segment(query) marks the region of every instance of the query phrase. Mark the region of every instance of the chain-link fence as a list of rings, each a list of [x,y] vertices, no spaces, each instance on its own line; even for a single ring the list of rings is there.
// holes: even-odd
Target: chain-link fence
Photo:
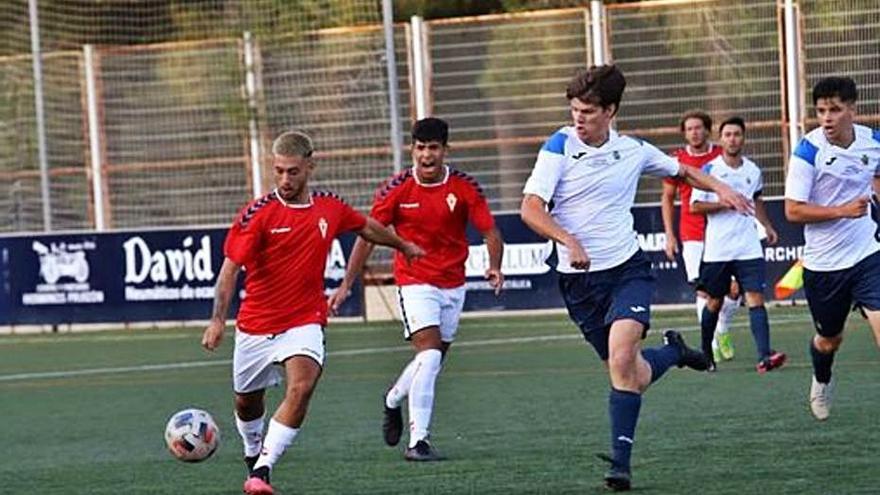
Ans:
[[[288,0],[170,2],[166,0],[90,2],[74,0],[39,0],[48,177],[53,231],[95,229],[97,208],[102,210],[105,228],[137,228],[172,225],[226,224],[244,201],[270,186],[266,149],[273,135],[291,126],[313,133],[319,152],[317,186],[333,188],[362,210],[369,206],[373,190],[394,168],[385,52],[379,2],[371,0],[304,1],[301,9],[285,9]],[[406,22],[393,27],[402,144],[420,98],[427,99],[429,112],[451,122],[451,163],[476,176],[486,188],[493,211],[516,210],[523,185],[543,140],[570,119],[563,89],[576,68],[591,64],[597,49],[623,68],[629,82],[616,126],[669,150],[681,144],[678,117],[689,108],[704,108],[718,121],[735,114],[745,117],[749,126],[747,153],[765,168],[766,194],[781,195],[788,142],[785,35],[782,4],[775,0],[693,0],[608,5],[600,19],[584,8],[425,21],[425,50],[415,54],[412,27]],[[41,184],[27,0],[11,0],[0,13],[0,26],[6,35],[0,42],[0,233],[43,230]],[[880,118],[880,5],[874,0],[796,0],[800,95],[809,101],[809,88],[821,75],[849,74],[859,82],[861,120],[875,126]],[[422,54],[429,68],[423,95],[414,90],[413,60]],[[660,183],[646,180],[639,191],[638,202],[658,201]],[[805,130],[815,125],[808,112],[798,124]]]

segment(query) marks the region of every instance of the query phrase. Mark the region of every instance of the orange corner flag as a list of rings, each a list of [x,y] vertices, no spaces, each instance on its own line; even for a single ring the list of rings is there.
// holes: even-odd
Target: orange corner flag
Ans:
[[[792,295],[803,286],[803,265],[801,260],[797,260],[784,276],[776,283],[774,294],[776,299],[784,299],[789,297]]]

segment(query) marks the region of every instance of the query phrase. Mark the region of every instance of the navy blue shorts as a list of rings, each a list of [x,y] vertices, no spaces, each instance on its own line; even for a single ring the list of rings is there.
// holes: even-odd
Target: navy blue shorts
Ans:
[[[730,293],[731,277],[735,278],[744,292],[754,292],[763,293],[766,288],[766,262],[762,257],[748,260],[738,260],[719,262],[702,262],[700,268],[699,287],[714,298],[721,298]]]
[[[848,313],[855,308],[862,308],[873,311],[880,310],[880,251],[864,259],[851,268],[825,272],[816,272],[804,269],[804,289],[816,330],[823,337],[835,337],[843,331]]]
[[[561,293],[566,305],[570,318],[575,322],[583,334],[586,341],[592,345],[603,362],[608,359],[608,340],[610,327],[614,321],[622,319],[633,319],[644,325],[643,339],[650,325],[650,304],[653,292],[655,278],[652,272],[651,263],[643,252],[639,251],[629,259],[616,267],[601,271],[565,274],[560,274],[559,282]]]

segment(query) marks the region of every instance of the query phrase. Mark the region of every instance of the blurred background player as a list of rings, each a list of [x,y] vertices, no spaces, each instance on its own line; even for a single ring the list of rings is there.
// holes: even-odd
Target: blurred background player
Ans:
[[[804,224],[804,289],[817,334],[811,341],[810,350],[813,367],[813,376],[809,396],[811,411],[818,420],[825,420],[829,417],[834,385],[832,370],[835,355],[843,339],[844,326],[849,312],[853,305],[860,308],[867,320],[880,347],[880,224],[880,216],[876,215],[877,197],[880,192],[880,132],[854,123],[858,93],[855,82],[850,77],[828,77],[819,81],[813,88],[813,100],[819,127],[806,134],[795,148],[789,163],[785,191],[785,213],[789,221]],[[873,194],[875,218],[868,214]]]
[[[651,262],[640,249],[633,227],[632,208],[639,179],[643,174],[658,177],[681,177],[696,186],[715,190],[726,204],[748,210],[747,200],[724,184],[703,174],[695,168],[683,166],[648,143],[618,134],[609,127],[618,110],[626,83],[623,73],[615,65],[602,65],[579,71],[569,83],[565,92],[570,104],[572,125],[560,128],[545,143],[539,153],[533,170],[524,187],[521,214],[524,223],[541,236],[556,241],[560,289],[570,317],[606,365],[610,376],[609,411],[611,427],[611,456],[599,456],[612,464],[604,479],[606,487],[618,492],[631,489],[631,454],[641,403],[641,395],[674,364],[705,371],[707,363],[704,354],[687,347],[679,333],[671,330],[664,334],[665,346],[641,350],[641,343],[650,325],[650,305],[654,284]]]
[[[693,189],[686,181],[675,178],[664,179],[661,200],[661,209],[666,239],[665,254],[670,261],[675,261],[679,248],[678,241],[681,240],[681,253],[688,283],[695,287],[696,296],[695,300],[698,323],[701,319],[708,296],[706,292],[697,286],[704,246],[705,216],[691,211],[690,200]],[[710,142],[713,124],[711,117],[703,110],[692,110],[683,114],[679,122],[679,126],[686,145],[675,150],[672,155],[681,165],[700,169],[710,161],[721,155],[723,149]],[[728,360],[734,358],[734,348],[729,332],[730,323],[739,305],[739,286],[731,281],[729,293],[725,295],[712,344],[714,360]],[[674,203],[677,191],[681,200],[678,229],[681,236],[676,237],[674,223]]]
[[[384,397],[383,437],[388,446],[396,446],[401,437],[403,424],[401,402],[408,397],[409,441],[404,457],[411,461],[433,461],[441,459],[429,441],[429,430],[434,402],[435,386],[444,358],[455,338],[465,296],[465,262],[470,252],[465,230],[469,221],[483,236],[489,253],[489,267],[484,275],[498,295],[504,282],[501,270],[503,242],[480,186],[474,178],[445,164],[448,147],[448,124],[441,119],[430,117],[417,121],[412,128],[412,168],[390,178],[377,191],[370,215],[382,224],[393,226],[398,235],[425,248],[427,255],[410,264],[402,255],[395,255],[394,275],[398,290],[399,307],[404,326],[404,338],[410,341],[416,353]],[[334,311],[345,298],[373,248],[371,243],[359,238],[354,247],[343,282],[329,300]]]
[[[770,348],[770,328],[763,293],[766,286],[766,264],[759,234],[754,219],[719,203],[715,194],[697,190],[691,196],[691,209],[694,213],[706,215],[707,220],[699,283],[708,296],[701,320],[702,349],[708,356],[712,356],[711,343],[724,296],[729,290],[731,277],[735,278],[744,292],[749,311],[750,328],[758,351],[757,372],[763,373],[782,366],[787,356]],[[745,121],[739,117],[731,117],[719,126],[720,141],[723,153],[703,167],[704,172],[727,184],[736,191],[754,200],[755,217],[765,229],[768,244],[776,244],[778,236],[767,215],[762,196],[763,182],[761,170],[753,161],[742,155],[745,142]],[[714,371],[716,364],[711,357],[708,370]]]
[[[282,133],[274,142],[272,148],[276,189],[246,206],[230,228],[224,244],[225,257],[216,284],[213,314],[202,338],[202,345],[211,352],[221,344],[228,309],[240,269],[246,268],[245,290],[247,295],[242,302],[237,315],[233,364],[236,424],[243,441],[249,476],[244,485],[244,492],[250,495],[269,495],[274,492],[268,480],[272,467],[295,438],[305,417],[310,398],[321,374],[324,360],[324,328],[327,322],[327,304],[324,294],[324,273],[328,251],[334,238],[340,233],[354,231],[371,241],[399,249],[402,257],[411,258],[423,254],[419,246],[403,240],[377,222],[357,212],[332,193],[311,191],[307,183],[315,166],[311,158],[313,151],[311,139],[300,131]],[[281,372],[282,366],[287,384],[285,394],[270,422],[264,438],[265,389],[281,382]]]

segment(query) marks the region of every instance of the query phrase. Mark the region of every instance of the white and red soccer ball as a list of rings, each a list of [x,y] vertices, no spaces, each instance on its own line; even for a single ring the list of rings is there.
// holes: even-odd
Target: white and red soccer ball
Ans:
[[[208,412],[198,409],[184,409],[172,415],[167,424],[165,431],[165,438],[167,446],[172,455],[179,460],[186,462],[200,462],[211,456],[218,448],[220,441],[220,432],[215,422]]]

